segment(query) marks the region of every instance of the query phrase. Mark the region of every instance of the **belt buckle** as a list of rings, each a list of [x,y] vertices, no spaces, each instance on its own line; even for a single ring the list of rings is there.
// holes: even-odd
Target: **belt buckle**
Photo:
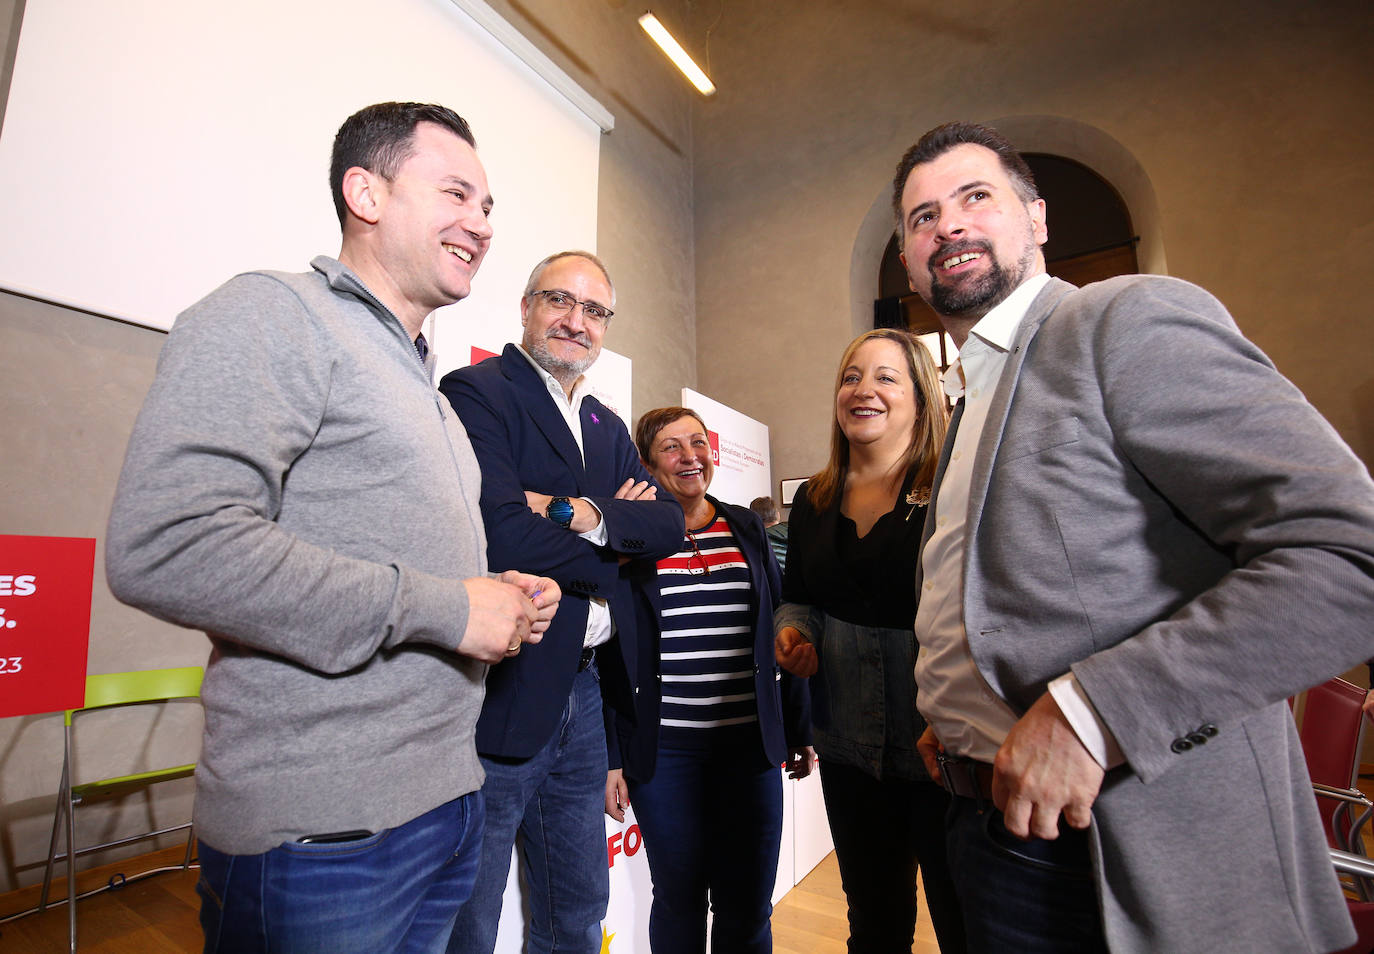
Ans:
[[[952,757],[940,751],[937,755],[937,762],[944,786],[951,795],[955,795],[973,800],[977,811],[981,813],[991,807],[990,801],[983,796],[977,773],[979,764],[974,760],[960,757]],[[955,783],[957,778],[964,780],[965,784],[961,786]],[[962,791],[967,791],[972,794],[964,795]]]
[[[577,670],[579,673],[588,669],[594,660],[595,652],[594,648],[589,647],[582,650]]]

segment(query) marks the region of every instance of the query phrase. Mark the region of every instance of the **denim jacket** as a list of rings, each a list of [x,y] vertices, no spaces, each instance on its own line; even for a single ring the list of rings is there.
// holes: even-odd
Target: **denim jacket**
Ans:
[[[774,613],[774,632],[785,626],[795,627],[816,649],[820,664],[818,673],[810,679],[814,746],[822,758],[865,771],[876,778],[929,779],[915,745],[926,725],[916,708],[914,666],[917,647],[913,630],[858,625],[831,616],[812,606],[783,602]]]

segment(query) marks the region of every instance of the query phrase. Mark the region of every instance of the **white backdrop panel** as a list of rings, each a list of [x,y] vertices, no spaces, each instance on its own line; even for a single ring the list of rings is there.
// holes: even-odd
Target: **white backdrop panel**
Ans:
[[[746,507],[755,497],[771,495],[771,473],[768,426],[689,388],[683,388],[681,392],[683,405],[703,414],[712,439],[715,473],[710,490],[717,499]]]
[[[569,247],[595,248],[599,131],[595,124],[448,0],[290,0],[241,0],[232,4],[185,3],[172,0],[27,0],[0,146],[0,172],[12,183],[0,243],[0,287],[158,328],[168,328],[177,313],[237,272],[257,268],[304,270],[313,254],[338,252],[339,232],[327,184],[331,138],[344,118],[366,104],[388,100],[438,102],[453,108],[471,122],[495,199],[493,246],[459,315],[470,321],[511,308],[532,265],[549,252]]]

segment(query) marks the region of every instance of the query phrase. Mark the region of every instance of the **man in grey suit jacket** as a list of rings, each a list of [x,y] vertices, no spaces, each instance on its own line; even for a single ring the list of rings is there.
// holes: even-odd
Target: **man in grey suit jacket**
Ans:
[[[946,390],[959,399],[925,529],[917,622],[919,707],[930,724],[922,752],[956,795],[950,817],[950,860],[964,905],[972,951],[1330,952],[1354,939],[1325,845],[1285,697],[1368,658],[1374,614],[1374,487],[1363,464],[1207,292],[1179,280],[1133,275],[1078,288],[1044,275],[1045,206],[1022,159],[993,129],[952,123],[929,133],[905,155],[894,180],[894,208],[910,285],[938,311],[962,353],[946,374]]]

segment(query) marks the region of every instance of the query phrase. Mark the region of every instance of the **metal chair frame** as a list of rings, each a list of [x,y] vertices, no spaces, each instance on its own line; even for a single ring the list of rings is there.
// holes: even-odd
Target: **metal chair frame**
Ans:
[[[69,935],[69,952],[76,952],[76,908],[75,859],[83,855],[183,830],[189,831],[181,870],[191,867],[194,837],[191,822],[75,849],[75,808],[80,805],[136,792],[158,783],[191,776],[197,766],[193,763],[75,784],[71,781],[75,715],[97,709],[198,698],[204,671],[202,667],[182,667],[170,669],[91,675],[87,677],[84,706],[64,711],[64,760],[39,908],[46,910],[55,862],[61,857],[66,864]],[[66,850],[60,855],[56,852],[59,829],[65,830]],[[138,880],[164,870],[160,868],[140,873],[123,881]]]
[[[1374,804],[1359,790],[1337,788],[1314,782],[1314,790],[1319,799],[1326,798],[1340,802],[1333,814],[1333,825],[1339,845],[1331,849],[1334,862],[1339,860],[1337,855],[1360,859],[1363,866],[1357,869],[1337,863],[1337,870],[1353,877],[1345,879],[1361,902],[1374,902],[1374,861],[1366,857],[1361,831],[1374,812]],[[1359,813],[1348,826],[1346,838],[1340,835],[1343,826],[1341,821],[1357,809]]]
[[[1361,755],[1367,722],[1361,710],[1367,691],[1341,678],[1334,678],[1308,690],[1303,700],[1300,739],[1330,846],[1335,850],[1358,856],[1366,855],[1362,834],[1374,813],[1374,804],[1357,788]],[[1346,883],[1362,902],[1374,901],[1374,879],[1347,876]]]
[[[1353,901],[1347,897],[1347,906],[1357,931],[1357,943],[1337,954],[1369,954],[1374,948],[1374,904],[1367,900]],[[1361,855],[1330,848],[1330,856],[1337,873],[1353,879],[1358,883],[1362,882],[1369,886],[1374,886],[1374,860]]]

